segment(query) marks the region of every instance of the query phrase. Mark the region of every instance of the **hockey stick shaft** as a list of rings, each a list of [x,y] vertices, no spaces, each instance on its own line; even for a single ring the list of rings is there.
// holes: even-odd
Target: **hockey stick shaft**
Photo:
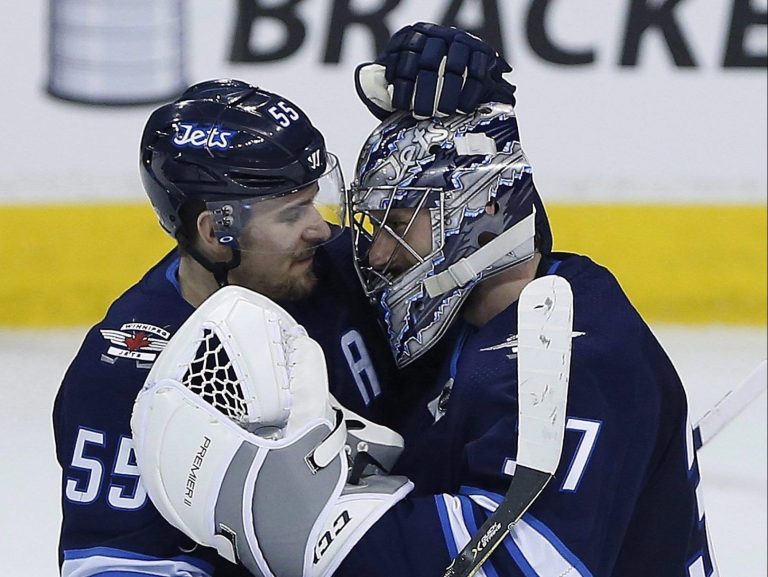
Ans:
[[[534,280],[525,287],[518,302],[518,384],[518,424],[516,468],[504,500],[463,548],[445,572],[444,577],[471,577],[505,538],[541,492],[554,474],[561,456],[565,424],[572,335],[573,298],[569,284],[564,278],[552,275]]]
[[[767,387],[767,372],[768,363],[764,359],[739,385],[730,391],[716,403],[714,407],[702,416],[696,424],[693,430],[694,448],[698,450],[705,445],[755,400]]]

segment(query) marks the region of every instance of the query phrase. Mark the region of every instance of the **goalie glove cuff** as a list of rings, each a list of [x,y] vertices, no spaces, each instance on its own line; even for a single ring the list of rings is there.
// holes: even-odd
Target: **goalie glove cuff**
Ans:
[[[332,575],[351,550],[365,534],[384,514],[412,491],[413,485],[407,478],[399,476],[371,475],[363,478],[358,485],[346,484],[341,494],[334,503],[330,513],[325,522],[315,548],[312,571],[303,576],[325,577]]]
[[[386,119],[394,110],[392,103],[392,90],[385,77],[386,70],[384,66],[376,63],[366,63],[358,66],[355,71],[355,88],[359,98],[372,114],[380,120]]]

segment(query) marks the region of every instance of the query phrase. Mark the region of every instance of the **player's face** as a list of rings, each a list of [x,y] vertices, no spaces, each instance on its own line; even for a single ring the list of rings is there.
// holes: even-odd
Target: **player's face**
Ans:
[[[402,208],[402,209],[393,208],[389,213],[382,227],[377,230],[368,254],[368,262],[375,270],[396,276],[404,272],[417,263],[417,255],[424,257],[432,253],[432,237],[430,216],[428,210],[421,210],[414,216],[415,209]],[[371,216],[379,222],[385,217],[384,211],[372,211]],[[403,242],[409,245],[404,247]]]
[[[314,201],[317,191],[317,185],[312,185],[296,193],[279,198],[261,201],[239,238],[241,249],[241,264],[229,272],[230,282],[249,288],[275,300],[296,300],[308,296],[318,282],[313,270],[314,253],[317,246],[329,239],[331,232],[329,226],[317,210]]]

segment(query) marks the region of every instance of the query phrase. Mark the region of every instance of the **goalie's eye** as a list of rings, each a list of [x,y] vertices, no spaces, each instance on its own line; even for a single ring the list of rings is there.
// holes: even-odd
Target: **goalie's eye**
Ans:
[[[387,223],[387,224],[391,230],[401,236],[405,231],[408,227],[409,221],[401,220],[394,220]]]
[[[390,230],[394,233],[402,236],[408,228],[415,216],[415,210],[407,208],[393,208],[388,214],[384,211],[372,211],[370,217],[375,233],[383,227]]]

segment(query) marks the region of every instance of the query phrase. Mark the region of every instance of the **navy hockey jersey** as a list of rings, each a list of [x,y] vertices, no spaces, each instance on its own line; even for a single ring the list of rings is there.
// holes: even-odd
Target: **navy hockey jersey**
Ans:
[[[699,487],[700,479],[692,442],[684,390],[672,364],[653,335],[627,299],[613,275],[585,257],[557,253],[543,260],[538,274],[559,274],[571,283],[574,296],[574,330],[565,440],[560,464],[554,478],[477,575],[488,577],[548,576],[640,577],[708,577],[716,574],[708,541]],[[517,307],[515,303],[478,330],[458,320],[440,344],[441,349],[421,360],[424,375],[439,359],[441,369],[428,390],[410,408],[408,419],[401,418],[408,407],[401,405],[393,417],[405,439],[405,450],[394,473],[410,476],[416,491],[385,515],[358,544],[337,572],[335,577],[441,577],[448,564],[501,501],[515,467],[517,412]],[[419,387],[419,383],[403,382],[400,387]]]
[[[91,329],[66,374],[56,399],[53,416],[57,456],[62,469],[62,497],[63,519],[59,548],[62,575],[113,577],[150,575],[200,577],[245,576],[249,573],[219,558],[213,550],[197,546],[163,519],[150,502],[139,478],[131,441],[130,418],[135,397],[143,385],[149,369],[169,338],[194,310],[180,295],[177,277],[179,258],[174,251],[149,271],[143,279],[114,302],[103,321]],[[346,406],[366,416],[380,391],[380,382],[393,365],[387,344],[363,298],[352,264],[349,239],[342,238],[317,249],[315,267],[319,282],[313,294],[303,302],[281,303],[325,349],[331,392]]]

